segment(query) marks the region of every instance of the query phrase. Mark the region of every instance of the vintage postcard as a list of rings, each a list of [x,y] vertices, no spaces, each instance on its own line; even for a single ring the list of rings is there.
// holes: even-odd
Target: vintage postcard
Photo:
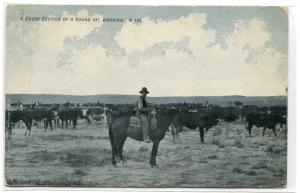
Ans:
[[[6,6],[5,47],[5,174],[6,186],[75,187],[144,188],[284,188],[287,183],[287,157],[288,43],[288,11],[287,7],[169,6],[35,5],[10,4]]]

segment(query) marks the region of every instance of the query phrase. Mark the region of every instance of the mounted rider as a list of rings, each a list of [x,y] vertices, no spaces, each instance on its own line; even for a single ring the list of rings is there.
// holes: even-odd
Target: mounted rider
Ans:
[[[148,136],[149,130],[149,122],[148,115],[149,117],[150,108],[146,99],[146,97],[149,92],[146,87],[143,87],[140,92],[140,95],[137,101],[137,117],[140,119],[143,131],[143,141],[150,142],[149,139],[149,134]]]

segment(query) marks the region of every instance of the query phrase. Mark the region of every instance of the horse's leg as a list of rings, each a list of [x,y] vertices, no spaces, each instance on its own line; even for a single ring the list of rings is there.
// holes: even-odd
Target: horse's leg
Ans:
[[[124,161],[123,154],[122,155],[123,148],[126,138],[122,139],[122,140],[119,145],[118,151],[120,160],[123,161]]]
[[[112,164],[115,165],[116,165],[116,161],[117,149],[117,145],[114,143],[112,146]]]
[[[153,141],[153,145],[151,153],[150,164],[151,166],[155,166],[157,165],[156,162],[156,158],[159,144],[159,140],[157,143],[157,141]]]
[[[116,154],[116,150],[115,145],[116,147],[114,140],[113,133],[111,128],[109,128],[109,136],[112,152],[112,156],[111,161],[113,165],[116,165],[115,154]]]
[[[156,161],[156,157],[158,152],[159,143],[158,141],[155,151],[154,163],[155,167],[157,165]]]
[[[200,126],[199,125],[199,129],[200,135],[201,143],[204,143],[204,128]]]

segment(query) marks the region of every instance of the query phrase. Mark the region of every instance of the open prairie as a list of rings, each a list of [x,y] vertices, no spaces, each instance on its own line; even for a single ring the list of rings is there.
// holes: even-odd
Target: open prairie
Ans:
[[[286,185],[287,155],[287,129],[277,128],[279,137],[275,137],[271,130],[267,130],[266,135],[261,137],[262,128],[254,127],[252,137],[249,137],[243,121],[236,121],[231,123],[223,122],[218,126],[211,128],[205,135],[205,143],[200,143],[199,130],[187,130],[181,133],[175,143],[169,131],[159,145],[157,160],[158,167],[150,167],[149,160],[152,144],[135,141],[129,138],[125,143],[124,150],[125,162],[119,162],[115,168],[111,163],[111,149],[107,128],[99,122],[96,126],[87,125],[84,120],[80,120],[76,129],[67,129],[55,128],[52,132],[49,130],[45,132],[40,126],[33,126],[31,136],[24,136],[25,130],[25,125],[21,124],[13,129],[13,134],[10,140],[5,139],[5,173],[6,183],[11,186],[89,186],[112,187],[242,187],[281,187]]]

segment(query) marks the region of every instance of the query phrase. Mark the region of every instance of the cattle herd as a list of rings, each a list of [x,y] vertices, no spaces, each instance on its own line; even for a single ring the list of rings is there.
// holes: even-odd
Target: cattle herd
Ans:
[[[277,135],[275,128],[277,124],[282,127],[287,125],[287,106],[269,106],[261,107],[253,105],[243,105],[222,107],[212,105],[206,106],[199,103],[175,103],[173,104],[154,104],[150,107],[156,111],[155,117],[155,127],[150,129],[149,134],[150,139],[153,143],[150,161],[150,165],[156,165],[156,156],[159,143],[164,137],[166,132],[170,126],[172,135],[176,136],[183,128],[198,129],[200,136],[200,141],[204,143],[204,136],[206,131],[217,125],[222,121],[231,122],[238,120],[244,121],[246,130],[251,137],[251,131],[253,127],[262,128],[262,135],[265,134],[266,129],[271,129],[276,137]],[[86,124],[95,124],[97,120],[103,119],[107,125],[108,133],[112,149],[112,163],[115,164],[115,157],[123,158],[122,151],[126,138],[130,137],[136,140],[142,140],[142,136],[141,131],[135,131],[130,128],[130,117],[135,114],[135,104],[106,104],[98,103],[74,104],[70,103],[60,104],[24,104],[21,109],[6,109],[5,116],[5,131],[10,139],[13,129],[17,123],[22,122],[26,125],[26,130],[25,135],[29,135],[34,122],[38,123],[42,123],[44,130],[56,128],[67,129],[71,127],[76,129],[78,119],[82,119],[86,120]]]

